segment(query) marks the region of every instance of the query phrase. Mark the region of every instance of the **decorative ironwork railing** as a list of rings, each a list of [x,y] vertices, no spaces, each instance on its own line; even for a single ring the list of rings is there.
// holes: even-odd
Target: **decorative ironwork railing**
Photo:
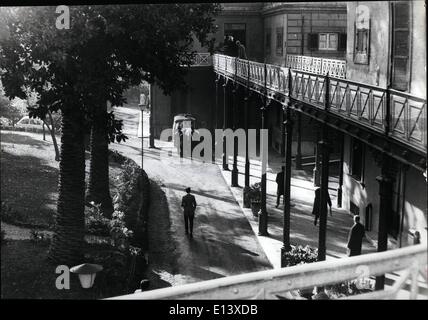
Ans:
[[[216,54],[214,58],[214,68],[217,73],[248,85],[252,88],[268,95],[277,94],[307,103],[317,108],[328,111],[339,116],[366,126],[371,129],[388,135],[420,150],[426,152],[427,148],[427,111],[426,100],[406,93],[365,84],[338,77],[331,76],[330,71],[339,68],[343,73],[343,68],[337,63],[328,64],[312,57],[311,67],[308,67],[307,57],[297,56],[290,56],[296,69],[305,69],[306,71],[240,59],[228,56]]]
[[[191,67],[208,66],[212,66],[212,57],[210,53],[205,53],[197,52],[194,57]]]
[[[395,299],[402,288],[406,287],[406,282],[410,279],[410,286],[409,299],[416,299],[418,295],[418,279],[421,275],[427,283],[427,244],[421,244],[404,248],[383,252],[307,264],[278,269],[250,273],[172,287],[136,293],[112,298],[113,299],[148,299],[152,300],[163,299],[277,299],[291,296],[287,293],[297,290],[311,288],[355,280],[357,284],[363,284],[371,277],[399,271],[404,271],[399,279],[394,282],[393,286],[384,290],[374,291],[348,297],[344,299]]]
[[[297,70],[301,71],[314,73],[322,75],[328,75],[342,79],[346,78],[346,61],[342,60],[332,59],[328,59],[315,57],[292,55],[287,55],[286,62],[286,67]]]

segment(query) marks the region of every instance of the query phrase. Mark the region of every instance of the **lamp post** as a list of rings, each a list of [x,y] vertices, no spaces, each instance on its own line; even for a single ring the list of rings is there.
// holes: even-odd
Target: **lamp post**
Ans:
[[[69,271],[76,274],[77,274],[79,278],[82,288],[83,288],[87,289],[92,287],[94,283],[96,276],[97,273],[103,270],[103,266],[96,264],[92,264],[87,263],[72,267]]]

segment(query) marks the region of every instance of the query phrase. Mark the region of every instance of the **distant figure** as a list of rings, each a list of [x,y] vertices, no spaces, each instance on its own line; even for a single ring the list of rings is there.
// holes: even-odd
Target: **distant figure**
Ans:
[[[225,54],[229,56],[236,57],[238,54],[238,49],[233,37],[234,36],[228,35],[225,42]]]
[[[186,235],[189,234],[191,239],[192,237],[193,239],[193,221],[195,213],[196,206],[197,206],[195,198],[190,192],[191,192],[191,187],[190,189],[189,187],[185,190],[187,194],[182,198],[182,202],[181,206],[182,206],[184,210],[185,232]],[[189,223],[190,225],[190,234],[189,231]]]
[[[421,243],[420,240],[420,235],[419,231],[415,231],[414,236],[413,244],[416,245]]]
[[[321,192],[321,188],[319,187],[318,186],[315,190],[315,196],[312,214],[315,216],[314,225],[316,225],[320,215],[320,208]],[[332,204],[328,191],[327,192],[327,201],[328,205],[330,208],[330,217],[332,214],[332,208],[331,210]]]
[[[238,39],[236,42],[236,45],[238,54],[238,58],[243,59],[247,59],[245,46],[243,44],[242,45]]]
[[[277,189],[277,197],[276,208],[278,208],[280,201],[281,195],[284,195],[284,178],[285,166],[282,166],[281,168],[281,172],[278,173],[276,177]]]
[[[347,247],[349,250],[348,255],[351,256],[356,256],[361,254],[362,240],[365,235],[365,232],[364,227],[360,222],[360,218],[357,214],[354,217],[354,224],[351,229],[348,238],[348,242]]]

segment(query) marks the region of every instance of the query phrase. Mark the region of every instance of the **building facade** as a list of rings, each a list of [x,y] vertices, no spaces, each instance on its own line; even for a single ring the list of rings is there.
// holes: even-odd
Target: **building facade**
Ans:
[[[244,43],[247,51],[248,65],[264,75],[264,84],[255,79],[251,70],[240,75],[235,65],[232,72],[219,63],[221,57],[214,61],[214,73],[211,66],[193,66],[187,76],[191,89],[188,93],[178,92],[166,97],[156,87],[152,88],[154,135],[158,138],[162,129],[171,128],[174,115],[181,112],[191,113],[197,118],[197,126],[211,129],[225,127],[245,127],[242,113],[237,118],[234,110],[248,108],[248,128],[260,128],[263,108],[264,127],[269,129],[269,141],[273,152],[285,154],[284,106],[290,105],[296,115],[292,133],[292,154],[297,168],[302,166],[302,158],[311,157],[319,168],[316,146],[323,134],[322,128],[328,127],[327,134],[332,147],[330,159],[337,160],[339,176],[338,205],[352,213],[360,215],[369,237],[378,244],[379,251],[412,244],[417,230],[423,242],[427,241],[427,208],[426,155],[426,20],[423,1],[379,1],[375,2],[253,3],[225,4],[223,12],[217,19],[218,31],[215,36],[220,46],[225,36],[230,35]],[[286,86],[291,82],[294,87]]]

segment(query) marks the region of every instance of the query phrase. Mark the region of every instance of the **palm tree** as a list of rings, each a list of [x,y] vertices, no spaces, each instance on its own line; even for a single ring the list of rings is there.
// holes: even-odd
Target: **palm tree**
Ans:
[[[97,204],[101,204],[101,211],[106,218],[111,218],[113,210],[113,206],[109,188],[109,173],[108,150],[108,142],[109,144],[107,129],[107,103],[105,102],[100,104],[99,108],[96,108],[96,112],[95,116],[98,121],[94,121],[91,129],[90,144],[90,170],[86,201],[89,202],[93,201]]]
[[[49,259],[57,263],[70,265],[82,263],[82,249],[84,246],[84,235],[85,225],[83,211],[84,213],[85,175],[85,164],[84,131],[77,123],[76,119],[77,114],[68,109],[69,111],[63,112],[62,123],[61,152],[61,156],[59,180],[59,196],[57,204],[56,224],[49,254]]]

